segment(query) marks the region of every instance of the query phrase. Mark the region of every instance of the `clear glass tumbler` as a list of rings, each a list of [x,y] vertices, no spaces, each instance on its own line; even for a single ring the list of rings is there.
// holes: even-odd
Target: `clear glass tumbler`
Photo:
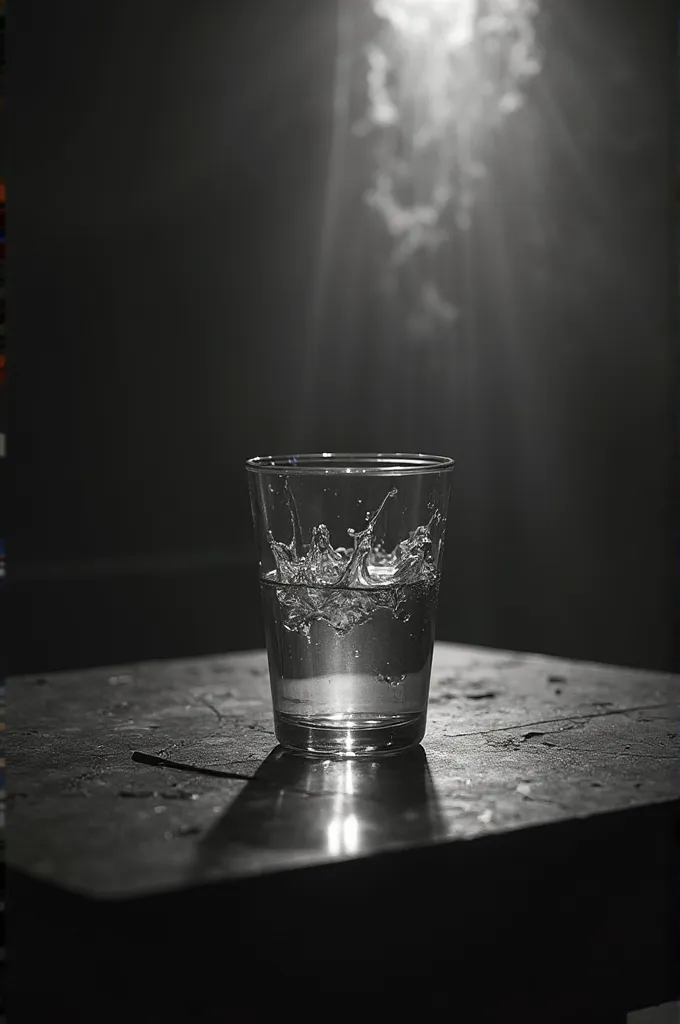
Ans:
[[[341,757],[372,756],[418,745],[425,731],[445,526],[453,461],[449,457],[405,454],[322,454],[256,457],[247,462],[252,510],[259,557],[261,591],[276,735],[282,746],[298,752]]]

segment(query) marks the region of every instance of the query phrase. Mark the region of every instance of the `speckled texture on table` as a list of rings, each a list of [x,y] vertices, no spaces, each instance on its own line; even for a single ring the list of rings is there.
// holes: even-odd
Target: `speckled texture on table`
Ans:
[[[298,758],[276,751],[265,653],[259,652],[20,678],[9,681],[10,864],[33,876],[82,893],[102,897],[127,896],[360,856],[392,848],[436,844],[676,798],[680,678],[672,676],[438,643],[434,662],[428,727],[423,746],[409,757],[370,762],[326,762]],[[225,772],[225,778],[132,762],[134,750]]]

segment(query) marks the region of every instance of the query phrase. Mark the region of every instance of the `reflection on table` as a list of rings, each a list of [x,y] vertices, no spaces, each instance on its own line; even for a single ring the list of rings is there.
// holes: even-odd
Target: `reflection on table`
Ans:
[[[198,876],[209,874],[240,851],[283,851],[304,853],[307,862],[311,853],[317,853],[320,860],[338,857],[348,857],[383,849],[387,846],[427,842],[441,834],[443,826],[424,751],[421,746],[403,754],[375,760],[331,760],[309,759],[290,754],[277,747],[264,761],[255,775],[200,844],[194,870]]]

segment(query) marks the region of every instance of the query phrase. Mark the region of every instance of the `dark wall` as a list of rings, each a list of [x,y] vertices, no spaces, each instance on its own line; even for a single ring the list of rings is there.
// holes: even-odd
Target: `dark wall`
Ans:
[[[496,139],[470,233],[453,236],[445,255],[462,318],[452,333],[420,347],[405,339],[374,288],[381,243],[361,201],[363,164],[347,162],[322,316],[313,318],[332,124],[336,40],[335,5],[309,0],[241,3],[123,2],[111,5],[24,0],[11,11],[9,48],[11,127],[9,291],[11,414],[9,461],[12,494],[8,546],[13,672],[261,646],[262,637],[243,461],[250,455],[275,450],[415,450],[448,453],[457,459],[439,630],[442,639],[659,668],[670,667],[674,522],[671,504],[673,417],[671,322],[671,85],[674,54],[672,5],[563,0],[544,2],[538,24],[545,64],[516,120]]]

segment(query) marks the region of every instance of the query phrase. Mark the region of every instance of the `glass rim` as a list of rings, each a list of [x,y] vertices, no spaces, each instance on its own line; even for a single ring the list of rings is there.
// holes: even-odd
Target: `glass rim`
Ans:
[[[428,455],[420,453],[324,453],[255,456],[246,461],[246,470],[255,474],[320,475],[335,473],[364,476],[393,476],[416,475],[446,472],[454,468],[454,460],[447,456]]]

